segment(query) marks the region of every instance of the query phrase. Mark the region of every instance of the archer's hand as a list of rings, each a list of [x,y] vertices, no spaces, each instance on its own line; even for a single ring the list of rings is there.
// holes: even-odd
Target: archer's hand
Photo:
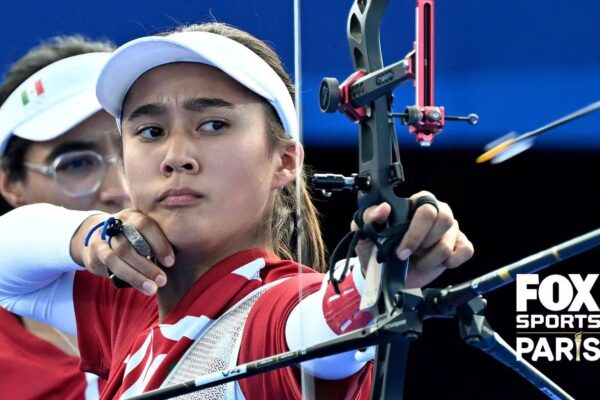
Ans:
[[[452,211],[447,203],[437,201],[439,211],[432,204],[424,204],[416,209],[406,233],[396,250],[396,254],[400,260],[409,259],[409,269],[406,283],[408,288],[421,287],[434,280],[447,268],[456,268],[472,257],[474,249],[472,244],[465,235],[460,231],[458,223],[454,218]],[[392,207],[387,203],[383,203],[369,208],[363,213],[364,223],[374,222],[382,225],[389,217]],[[355,249],[364,272],[374,245],[370,240],[360,240]],[[434,197],[430,192],[422,191],[410,197],[413,202],[421,196],[429,196]],[[358,228],[356,223],[352,222],[351,229],[355,232]]]
[[[108,276],[107,269],[111,270],[116,276],[147,295],[152,295],[156,293],[158,288],[166,285],[167,279],[165,272],[146,257],[141,256],[122,234],[113,237],[110,247],[107,241],[101,240],[100,235],[101,228],[92,235],[87,248],[84,244],[84,240],[89,231],[97,224],[107,219],[106,215],[94,215],[87,218],[77,230],[71,240],[71,254],[74,261],[83,266],[92,273],[101,276]],[[165,267],[171,267],[175,261],[173,249],[164,234],[155,221],[135,209],[127,209],[113,215],[124,223],[133,225],[141,234],[150,246],[155,257]]]

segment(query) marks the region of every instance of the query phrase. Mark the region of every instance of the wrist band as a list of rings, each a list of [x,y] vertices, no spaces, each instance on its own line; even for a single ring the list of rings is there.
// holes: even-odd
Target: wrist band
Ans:
[[[108,240],[109,247],[111,243],[112,237],[116,236],[123,232],[123,225],[121,220],[111,216],[107,219],[91,228],[85,238],[84,242],[84,246],[88,247],[90,241],[92,236],[95,231],[102,227],[101,235],[101,239],[105,241],[108,236]]]

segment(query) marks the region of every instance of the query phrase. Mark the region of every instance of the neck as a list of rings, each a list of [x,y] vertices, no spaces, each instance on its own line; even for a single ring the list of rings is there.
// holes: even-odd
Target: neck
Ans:
[[[158,291],[157,296],[159,319],[162,322],[167,314],[172,310],[193,285],[200,278],[216,264],[230,256],[246,249],[257,248],[269,248],[263,244],[253,244],[245,246],[239,246],[233,245],[223,250],[223,246],[219,246],[219,251],[192,249],[187,250],[181,249],[176,249],[176,262],[172,267],[163,269],[167,276],[167,284]],[[231,243],[241,243],[236,240]]]
[[[256,248],[272,248],[271,239],[262,237],[259,232],[267,230],[261,227],[228,240],[231,245],[225,246],[221,243],[204,243],[201,247],[197,243],[192,246],[180,247],[175,247],[175,265],[164,269],[167,276],[167,284],[158,290],[157,296],[159,321],[163,321],[165,317],[175,306],[200,277],[220,261],[234,254],[247,249]]]
[[[211,268],[215,264],[207,259],[203,260],[198,260],[198,254],[188,254],[184,251],[176,251],[176,262],[172,267],[164,269],[167,277],[167,284],[158,290],[157,295],[159,318],[161,322],[165,317],[176,305],[195,282]]]

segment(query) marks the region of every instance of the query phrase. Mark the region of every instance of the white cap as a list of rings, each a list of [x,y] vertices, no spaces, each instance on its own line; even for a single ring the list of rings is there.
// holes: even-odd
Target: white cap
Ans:
[[[117,118],[117,124],[120,130],[123,101],[130,88],[139,77],[151,69],[162,65],[179,62],[202,63],[216,67],[247,88],[262,97],[274,107],[287,134],[294,138],[298,138],[298,120],[292,99],[284,83],[274,70],[261,58],[247,47],[229,38],[216,34],[205,32],[182,32],[164,36],[150,36],[130,41],[116,50],[100,74],[97,87],[97,96],[104,109]]]
[[[111,55],[107,52],[96,52],[83,54],[65,58],[48,65],[31,76],[12,92],[0,109],[0,155],[4,154],[8,142],[12,135],[34,141],[45,141],[53,139],[59,136],[102,109],[95,95],[95,88],[98,77],[102,68]]]

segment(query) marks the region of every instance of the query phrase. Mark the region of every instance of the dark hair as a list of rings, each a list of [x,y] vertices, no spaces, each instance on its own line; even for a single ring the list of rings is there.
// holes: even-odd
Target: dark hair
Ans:
[[[4,103],[13,91],[33,74],[51,64],[65,58],[77,55],[96,52],[113,52],[116,46],[108,41],[93,41],[80,35],[54,37],[31,49],[26,55],[10,66],[0,87],[0,107]],[[25,180],[25,172],[23,166],[24,157],[31,141],[13,135],[8,143],[5,151],[0,160],[3,169],[11,181]]]
[[[319,271],[325,271],[327,266],[325,255],[325,246],[321,235],[319,217],[307,187],[305,174],[303,170],[297,184],[300,190],[296,191],[296,183],[292,182],[279,190],[275,199],[273,214],[270,224],[274,252],[282,258],[299,260]],[[280,77],[288,89],[290,95],[294,100],[295,88],[279,57],[265,42],[246,32],[224,23],[212,22],[181,27],[176,31],[181,32],[199,31],[217,34],[236,41],[250,49],[265,61]],[[275,110],[269,105],[270,147],[292,145],[295,141],[286,134]]]

